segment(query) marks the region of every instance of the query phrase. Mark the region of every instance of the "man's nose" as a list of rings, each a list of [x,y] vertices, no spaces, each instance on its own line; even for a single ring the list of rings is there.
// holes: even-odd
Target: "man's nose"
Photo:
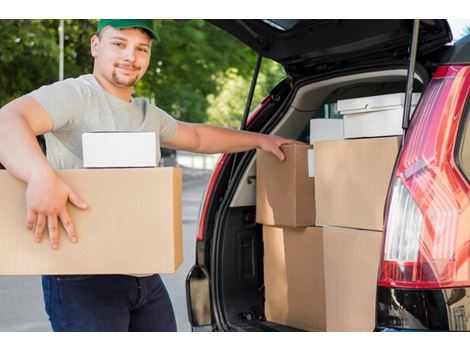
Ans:
[[[134,49],[129,47],[126,51],[125,54],[125,60],[127,61],[134,62],[135,60],[136,54]]]

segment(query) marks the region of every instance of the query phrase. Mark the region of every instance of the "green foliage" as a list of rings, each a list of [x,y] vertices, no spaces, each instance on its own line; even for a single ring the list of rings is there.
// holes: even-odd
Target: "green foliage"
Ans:
[[[154,100],[156,104],[181,120],[197,122],[204,122],[208,120],[219,125],[238,127],[243,111],[257,55],[247,47],[216,27],[202,20],[181,21],[165,20],[156,20],[155,25],[160,37],[160,42],[153,45],[151,62],[148,72],[136,87],[136,96],[147,97]],[[50,84],[59,78],[59,44],[58,32],[59,20],[0,20],[0,106],[45,84]],[[90,53],[90,39],[95,32],[97,20],[65,20],[64,78],[75,77],[93,71],[93,59]],[[263,64],[255,97],[254,106],[283,75],[279,66],[272,62]]]
[[[90,39],[96,32],[97,20],[64,20],[64,78],[68,78],[77,77],[83,74],[92,72],[93,68],[93,58],[90,51]]]
[[[216,94],[209,94],[207,98],[210,105],[207,111],[209,117],[208,122],[211,124],[234,128],[238,128],[243,117],[246,101],[251,83],[251,77],[246,78],[239,74],[237,68],[230,68],[223,74],[219,74],[216,79],[218,89]],[[285,77],[285,73],[280,65],[272,61],[265,60],[262,64],[254,94],[253,101],[251,105],[252,109],[256,107],[274,86],[278,82]]]
[[[58,24],[58,20],[0,20],[0,87],[2,87],[0,94],[0,106],[15,98],[36,88],[44,84],[51,83],[58,79],[58,49],[56,35]]]
[[[145,96],[154,97],[157,104],[177,118],[195,122],[202,122],[207,120],[207,111],[208,106],[207,96],[216,92],[218,83],[216,77],[222,73],[229,67],[236,67],[242,75],[249,76],[256,61],[256,55],[249,49],[216,27],[201,20],[179,22],[170,20],[160,20],[155,22],[161,41],[153,47],[153,58],[147,74],[137,87],[137,93]]]

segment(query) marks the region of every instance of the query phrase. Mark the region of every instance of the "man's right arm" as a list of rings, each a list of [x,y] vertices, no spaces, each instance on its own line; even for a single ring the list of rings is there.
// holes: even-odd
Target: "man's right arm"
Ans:
[[[34,240],[40,243],[46,224],[48,228],[51,248],[58,248],[59,218],[62,223],[70,240],[76,242],[77,236],[72,222],[66,208],[68,199],[76,206],[84,210],[88,206],[73,191],[69,186],[58,177],[48,162],[35,137],[53,130],[53,122],[46,110],[33,97],[23,96],[11,102],[0,109],[0,161],[13,175],[27,183],[26,197],[27,217],[27,228],[34,233]]]

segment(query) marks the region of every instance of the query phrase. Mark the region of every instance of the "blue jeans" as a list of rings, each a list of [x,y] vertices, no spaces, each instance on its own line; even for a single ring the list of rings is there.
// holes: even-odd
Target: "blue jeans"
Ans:
[[[43,276],[42,281],[45,305],[46,311],[54,331],[176,331],[176,322],[171,302],[165,287],[159,275],[154,275],[147,277],[137,277],[122,275],[60,275],[58,276]]]

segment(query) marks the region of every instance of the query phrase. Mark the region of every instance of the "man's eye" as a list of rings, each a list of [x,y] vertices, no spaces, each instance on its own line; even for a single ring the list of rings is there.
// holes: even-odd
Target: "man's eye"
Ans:
[[[148,49],[144,47],[140,48],[139,47],[139,51],[144,52],[142,53],[147,53],[148,51]]]
[[[122,47],[125,45],[123,43],[115,42],[111,44],[118,47]]]

